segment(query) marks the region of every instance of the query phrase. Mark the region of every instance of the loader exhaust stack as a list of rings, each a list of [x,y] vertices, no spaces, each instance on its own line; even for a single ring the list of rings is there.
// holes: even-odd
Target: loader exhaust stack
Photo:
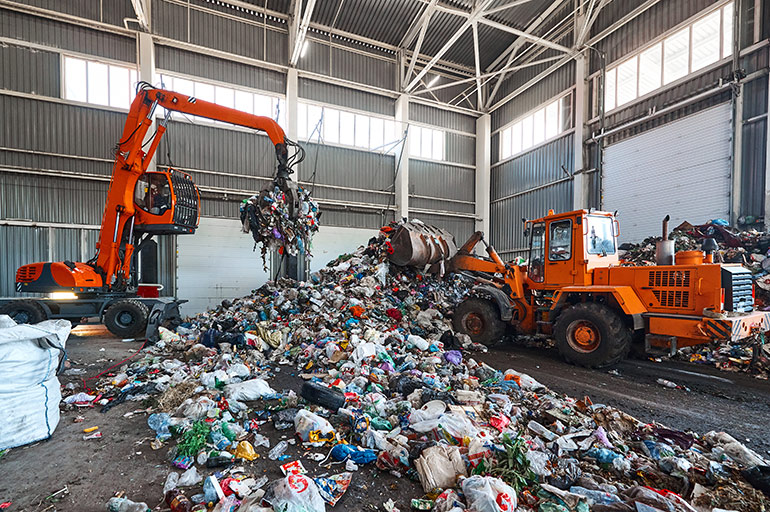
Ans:
[[[675,247],[675,241],[671,240],[668,240],[668,224],[670,220],[670,215],[666,215],[662,222],[662,240],[656,243],[656,265],[674,265]]]

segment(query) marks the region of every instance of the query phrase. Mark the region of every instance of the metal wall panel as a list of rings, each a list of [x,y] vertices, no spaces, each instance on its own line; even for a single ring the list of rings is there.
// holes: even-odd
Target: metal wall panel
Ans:
[[[305,99],[348,108],[376,113],[389,116],[395,116],[395,99],[389,97],[371,93],[357,89],[345,87],[325,82],[304,78],[299,78],[298,85],[298,96]]]
[[[491,127],[493,131],[499,128],[532,110],[558,95],[574,86],[575,76],[575,61],[570,61],[548,76],[538,82],[537,85],[529,88],[491,113]],[[508,94],[516,90],[532,78],[551,65],[551,62],[543,65],[522,69],[506,78],[496,96],[496,100],[503,98]]]
[[[321,230],[326,226],[331,227],[335,226],[342,227],[353,227],[360,228],[377,229],[393,221],[393,211],[361,210],[352,209],[348,210],[328,207],[322,210],[323,214],[320,220]],[[366,243],[368,241],[363,239],[360,244]]]
[[[0,8],[0,33],[5,37],[31,42],[71,51],[129,62],[135,62],[136,56],[136,44],[134,38],[99,31],[46,18],[38,17]]]
[[[37,50],[26,47],[6,44],[0,46],[0,89],[4,89],[53,97],[60,97],[60,56],[56,53]]]
[[[620,241],[638,242],[651,235],[659,233],[661,218],[670,213],[672,227],[686,221],[695,224],[701,224],[715,218],[729,219],[730,205],[732,128],[730,105],[724,104],[704,111],[607,147],[605,151],[602,181],[603,209],[610,211],[617,210],[622,214]]]
[[[436,212],[445,212],[469,214],[475,214],[475,204],[471,203],[460,203],[437,197],[417,197],[410,195],[409,204],[410,208],[414,210],[426,210]]]
[[[469,165],[475,165],[476,138],[472,136],[466,136],[451,132],[446,132],[445,155],[447,161],[457,163]]]
[[[286,75],[282,72],[256,67],[246,64],[218,58],[163,45],[156,45],[156,65],[158,69],[176,72],[197,77],[205,78],[261,90],[274,92],[283,95],[286,90]]]
[[[475,170],[461,167],[453,166],[431,161],[412,159],[409,163],[409,189],[411,194],[452,199],[474,202],[475,198]],[[453,208],[444,208],[451,211]]]
[[[51,253],[53,261],[84,261],[81,252],[81,230],[69,228],[52,228],[54,244]]]
[[[17,268],[25,264],[44,261],[48,260],[48,238],[49,234],[47,228],[36,228],[0,225],[0,245],[3,256],[0,260],[0,297],[12,297],[17,296],[15,289],[15,276]]]
[[[94,181],[83,179],[63,178],[40,175],[27,175],[0,171],[0,219],[17,219],[44,222],[75,224],[100,225],[109,183],[105,181]]]
[[[113,158],[112,149],[120,137],[125,121],[125,113],[4,95],[0,95],[0,110],[4,116],[4,121],[0,127],[0,147],[6,147],[70,155],[85,156],[105,159],[111,162]],[[106,165],[103,161],[93,168],[105,169],[108,175],[111,171],[111,164]]]
[[[571,174],[574,170],[574,152],[573,143],[574,135],[571,133],[491,168],[491,188],[493,201],[503,197],[547,184],[568,177],[562,166]],[[546,211],[551,206],[543,205]]]
[[[152,28],[155,34],[163,36],[180,41],[189,42],[188,27],[188,7],[160,0],[153,0],[151,5],[153,21]]]
[[[65,1],[57,0],[24,0],[26,4],[79,17],[112,24],[123,27],[123,18],[135,18],[136,16],[130,0],[69,0]]]
[[[157,161],[159,165],[171,165],[186,169],[199,169],[240,175],[269,177],[273,175],[276,163],[275,150],[269,138],[256,132],[251,133],[244,131],[172,120],[157,152]],[[228,187],[231,179],[238,179],[223,175],[209,175],[211,186]]]
[[[764,218],[765,206],[765,195],[766,169],[767,162],[765,154],[767,146],[767,127],[768,119],[767,117],[743,125],[742,144],[742,161],[741,208],[739,214],[745,216],[753,216],[760,219]]]
[[[414,219],[418,219],[427,224],[433,225],[440,228],[445,229],[455,236],[456,243],[459,247],[475,232],[475,223],[474,219],[468,218],[452,217],[435,215],[420,213],[410,213],[410,217]]]
[[[395,60],[386,59],[364,55],[358,52],[330,45],[317,39],[311,38],[306,56],[299,61],[298,68],[302,70],[389,90],[397,90],[397,68]]]
[[[470,134],[475,134],[476,130],[476,118],[473,116],[438,108],[433,107],[419,103],[410,102],[409,107],[409,119],[416,122],[461,131]]]
[[[517,256],[526,257],[528,241],[523,235],[522,218],[533,219],[546,215],[549,209],[553,209],[557,213],[572,211],[573,185],[572,181],[568,180],[526,193],[516,197],[491,204],[491,221],[490,225],[491,233],[490,241],[507,261]]]

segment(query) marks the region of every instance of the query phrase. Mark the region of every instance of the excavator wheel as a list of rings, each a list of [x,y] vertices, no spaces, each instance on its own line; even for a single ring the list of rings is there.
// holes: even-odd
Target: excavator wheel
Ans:
[[[497,306],[489,300],[476,297],[471,297],[459,304],[455,310],[453,320],[453,326],[455,331],[467,334],[476,342],[491,346],[500,341],[506,330],[506,323],[501,319]]]
[[[564,359],[568,362],[581,366],[593,368],[600,368],[614,365],[626,357],[630,349],[632,338],[632,332],[616,312],[604,305],[593,303],[580,303],[562,311],[557,319],[554,328],[554,333],[558,350]]]
[[[36,324],[48,319],[46,312],[42,306],[37,301],[31,300],[22,299],[18,300],[14,300],[0,307],[0,314],[9,316],[18,324]]]
[[[108,307],[104,315],[104,323],[108,330],[117,337],[126,338],[130,338],[142,336],[145,332],[149,313],[147,306],[138,300],[132,299],[123,299],[115,302]]]

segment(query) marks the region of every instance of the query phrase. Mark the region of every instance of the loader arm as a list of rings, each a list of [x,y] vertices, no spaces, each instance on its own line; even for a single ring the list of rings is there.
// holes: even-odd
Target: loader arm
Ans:
[[[298,147],[295,143],[287,139],[282,128],[271,118],[254,115],[167,90],[153,88],[147,84],[140,84],[140,88],[131,106],[123,132],[116,148],[113,172],[102,221],[96,257],[90,262],[102,277],[104,286],[113,289],[113,278],[117,289],[126,283],[130,274],[131,257],[133,252],[133,233],[135,218],[134,191],[138,180],[147,169],[165,132],[170,112],[174,111],[220,121],[265,132],[275,147],[277,162],[276,183],[283,184],[288,181],[295,155],[289,157],[288,146]],[[145,136],[152,125],[155,109],[160,106],[168,112],[158,123],[156,132],[145,142]],[[123,236],[125,229],[129,230],[128,237]],[[149,143],[149,149],[142,149]]]

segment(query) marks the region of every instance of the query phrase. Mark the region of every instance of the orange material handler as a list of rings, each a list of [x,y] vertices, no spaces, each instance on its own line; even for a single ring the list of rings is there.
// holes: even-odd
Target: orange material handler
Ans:
[[[116,147],[114,166],[94,258],[87,262],[45,262],[28,264],[19,268],[16,275],[16,291],[42,293],[69,292],[77,296],[70,299],[59,299],[39,297],[4,301],[0,298],[0,314],[7,314],[20,323],[36,323],[49,318],[67,318],[76,323],[85,317],[98,316],[113,334],[123,337],[134,337],[146,333],[151,339],[157,337],[157,326],[164,320],[178,320],[181,301],[167,297],[140,296],[134,254],[155,235],[193,234],[198,226],[200,211],[199,193],[190,176],[177,170],[149,171],[149,165],[167,128],[171,112],[178,112],[220,121],[265,132],[275,146],[277,166],[274,182],[287,196],[292,211],[298,211],[297,185],[290,178],[293,166],[303,158],[304,152],[298,144],[287,139],[281,127],[272,118],[257,116],[170,91],[154,88],[149,84],[142,82],[131,105],[122,135]],[[158,107],[165,109],[165,116],[158,122],[156,131],[145,141]]]
[[[485,243],[487,256],[477,256],[471,253],[484,234],[476,231],[449,262],[450,269],[471,276],[478,281],[472,295],[457,307],[453,320],[455,330],[468,334],[475,341],[488,344],[497,341],[510,329],[520,334],[553,336],[560,354],[569,362],[588,367],[609,366],[623,359],[632,348],[647,353],[657,348],[673,352],[682,347],[723,340],[736,341],[770,330],[770,312],[754,311],[753,284],[750,271],[740,265],[715,264],[713,254],[718,246],[713,239],[704,240],[702,251],[685,251],[674,254],[673,241],[668,241],[667,216],[663,225],[663,242],[659,242],[655,266],[621,266],[616,240],[619,234],[619,223],[611,212],[576,210],[525,222],[525,237],[529,238],[529,259],[526,266],[503,262],[494,249]]]

